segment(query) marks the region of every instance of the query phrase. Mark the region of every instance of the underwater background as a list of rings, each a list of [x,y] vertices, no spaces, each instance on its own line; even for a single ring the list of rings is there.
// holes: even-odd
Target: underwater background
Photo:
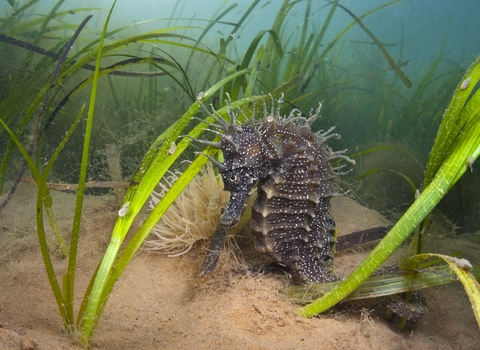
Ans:
[[[318,347],[318,333],[326,344],[359,348],[404,347],[478,349],[480,317],[479,261],[480,217],[478,157],[480,152],[480,28],[476,1],[348,1],[344,0],[154,1],[130,1],[6,0],[0,3],[0,250],[2,290],[0,294],[0,342],[14,335],[25,349],[22,326],[31,334],[49,335],[76,345],[110,348],[151,348],[151,344],[188,348],[195,344],[264,348],[266,344],[282,343],[285,348]],[[369,253],[367,245],[342,252],[338,243],[335,270],[339,277],[330,292],[320,292],[333,284],[318,284],[319,292],[288,286],[288,274],[268,275],[257,267],[266,262],[255,253],[248,229],[236,233],[251,220],[247,209],[236,228],[217,224],[226,193],[207,157],[195,155],[199,150],[213,158],[217,149],[191,140],[211,140],[216,136],[205,132],[212,110],[218,118],[227,118],[230,98],[240,124],[274,110],[273,102],[282,100],[281,115],[298,108],[306,117],[322,105],[320,116],[311,127],[321,135],[333,135],[325,149],[336,173],[346,172],[334,180],[338,196],[331,197],[331,212],[341,242],[371,234],[372,241],[389,232]],[[380,300],[404,292],[408,302],[417,288],[424,288],[430,310],[412,332],[398,333],[390,323],[373,321],[381,307],[354,309],[314,318],[354,293]],[[214,254],[220,266],[210,275],[199,274],[200,264]],[[147,251],[151,231],[163,239],[154,242],[163,253],[183,256],[174,259]],[[401,266],[384,275],[368,277],[384,263]],[[165,243],[188,243],[176,251],[165,248]],[[292,311],[294,293],[305,306]],[[342,169],[346,159],[342,150],[357,164]],[[400,315],[399,329],[408,330],[407,319]],[[182,233],[196,237],[187,242]]]
[[[125,1],[118,1],[113,11],[105,44],[125,42],[106,54],[102,61],[102,67],[115,67],[115,72],[100,78],[88,173],[88,179],[98,181],[109,179],[105,145],[114,143],[120,155],[123,179],[130,179],[151,143],[194,102],[199,94],[236,69],[256,67],[257,71],[253,94],[267,94],[283,86],[287,108],[299,107],[304,113],[322,103],[322,117],[314,127],[325,130],[335,125],[343,140],[331,142],[334,149],[348,149],[348,154],[355,157],[357,164],[352,173],[343,178],[341,188],[358,201],[395,219],[415,200],[412,184],[420,190],[428,156],[444,111],[463,73],[480,52],[480,26],[476,17],[479,5],[474,1],[427,0],[423,1],[217,1]],[[67,72],[61,84],[52,88],[45,100],[37,99],[37,92],[43,88],[56,63],[47,52],[58,52],[87,15],[93,15],[74,42],[68,56],[72,59],[61,70],[86,56],[90,44],[98,38],[112,1],[56,1],[11,1],[1,2],[0,43],[0,112],[3,119],[34,152],[39,163],[51,154],[72,123],[79,109],[89,98],[90,85],[81,83],[93,74],[91,70],[76,68]],[[478,174],[474,166],[450,192],[438,208],[460,234],[480,230],[480,211]],[[49,181],[73,183],[77,180],[83,139],[81,132],[76,132],[65,146],[51,172]],[[1,129],[0,134],[2,194],[6,192],[18,173],[21,161],[18,151],[9,148],[9,136]],[[206,103],[219,108],[226,96],[220,93]],[[234,99],[245,95],[245,85],[237,84]],[[163,33],[159,36],[141,37],[147,33]]]

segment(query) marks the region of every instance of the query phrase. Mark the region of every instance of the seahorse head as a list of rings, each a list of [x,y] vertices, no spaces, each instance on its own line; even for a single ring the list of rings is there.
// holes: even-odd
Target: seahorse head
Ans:
[[[211,115],[217,123],[210,125],[222,130],[223,133],[213,131],[221,137],[220,142],[213,142],[202,140],[196,140],[203,144],[213,146],[219,148],[223,154],[224,162],[222,163],[211,157],[208,158],[216,165],[224,183],[224,190],[230,191],[230,200],[225,210],[220,219],[221,225],[231,226],[235,224],[239,221],[247,199],[253,187],[265,171],[267,165],[265,161],[265,147],[262,142],[262,136],[258,130],[252,125],[247,124],[242,126],[236,125],[236,115],[233,111],[229,102],[228,105],[228,112],[230,119],[229,124],[214,111],[215,115]]]
[[[221,141],[221,148],[225,162],[218,167],[224,183],[224,190],[230,191],[230,199],[226,209],[220,220],[221,224],[226,225],[233,225],[239,221],[246,201],[253,187],[257,182],[265,166],[264,155],[264,151],[261,142],[261,138],[256,129],[251,126],[244,126],[235,130],[235,137],[229,133],[225,134]],[[235,146],[233,146],[230,140],[234,141]]]

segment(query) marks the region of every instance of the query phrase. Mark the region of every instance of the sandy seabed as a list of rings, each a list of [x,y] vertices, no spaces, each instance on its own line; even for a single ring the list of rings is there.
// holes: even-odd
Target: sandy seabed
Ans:
[[[114,288],[93,338],[92,347],[99,349],[409,349],[480,349],[480,332],[468,299],[460,282],[425,290],[428,311],[417,324],[406,332],[400,332],[393,323],[381,317],[383,308],[382,304],[338,308],[320,317],[307,319],[297,316],[294,311],[298,306],[279,293],[279,289],[288,284],[288,278],[282,274],[256,275],[250,273],[250,267],[257,258],[251,249],[251,242],[248,237],[239,237],[222,255],[216,272],[207,276],[198,276],[206,251],[206,244],[198,244],[188,254],[175,258],[142,250],[134,258]],[[36,234],[35,217],[36,189],[23,183],[7,207],[0,215],[0,349],[81,349],[76,336],[63,331],[63,324],[47,279]],[[79,306],[86,287],[107,246],[118,209],[114,196],[90,197],[86,199],[78,256],[76,287],[76,311]],[[337,223],[340,235],[385,224],[386,220],[376,212],[365,208],[345,196],[332,199],[332,213]],[[463,250],[462,256],[476,265],[480,264],[479,245],[463,239],[453,239],[433,236],[426,239],[426,251],[445,253]],[[52,191],[57,219],[63,232],[70,232],[75,195]],[[345,275],[367,255],[372,246],[368,246],[341,254],[335,260],[337,274]],[[67,260],[56,257],[54,263],[58,277],[66,271]],[[250,247],[239,254],[238,247]]]

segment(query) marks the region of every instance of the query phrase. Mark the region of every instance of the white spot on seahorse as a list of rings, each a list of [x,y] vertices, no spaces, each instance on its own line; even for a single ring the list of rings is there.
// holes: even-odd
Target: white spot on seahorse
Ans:
[[[176,150],[176,146],[175,142],[172,142],[168,151],[167,152],[168,155],[172,155],[174,154]]]
[[[460,90],[465,90],[469,87],[470,83],[470,79],[471,80],[469,76],[468,78],[463,81],[460,87],[462,89]]]
[[[265,121],[268,123],[271,123],[276,119],[272,116],[270,115],[266,117]]]
[[[197,97],[197,101],[199,101],[203,99],[204,97],[204,92],[202,91],[198,93]]]
[[[125,217],[126,215],[129,211],[129,209],[130,201],[129,201],[125,203],[118,212],[118,216],[121,217]]]

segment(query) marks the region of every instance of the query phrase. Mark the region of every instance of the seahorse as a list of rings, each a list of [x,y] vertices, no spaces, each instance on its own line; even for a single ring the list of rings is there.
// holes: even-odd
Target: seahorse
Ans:
[[[308,118],[303,116],[301,111],[295,108],[286,116],[280,116],[280,110],[283,100],[283,94],[274,110],[273,96],[270,114],[264,101],[264,115],[262,121],[255,121],[254,117],[242,125],[237,125],[237,117],[232,108],[230,98],[227,102],[229,122],[225,121],[213,107],[211,116],[215,122],[208,129],[221,137],[219,142],[196,140],[202,144],[218,148],[222,151],[224,159],[223,163],[207,155],[216,166],[223,179],[225,190],[230,192],[229,202],[220,220],[221,225],[232,226],[239,222],[247,198],[256,184],[258,195],[252,207],[252,220],[251,227],[255,249],[259,252],[267,255],[275,262],[285,265],[291,274],[294,283],[317,283],[337,280],[333,270],[333,266],[336,238],[335,222],[328,212],[330,198],[336,194],[332,181],[340,172],[330,166],[330,161],[341,158],[354,163],[343,151],[334,152],[325,143],[328,139],[341,137],[331,128],[325,132],[311,132],[311,126],[320,114],[321,104]]]

